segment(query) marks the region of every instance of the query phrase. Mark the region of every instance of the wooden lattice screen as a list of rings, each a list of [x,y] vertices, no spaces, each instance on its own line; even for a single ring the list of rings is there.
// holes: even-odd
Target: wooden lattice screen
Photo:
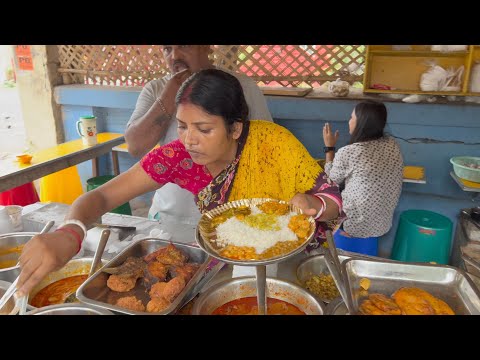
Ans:
[[[360,45],[213,45],[212,61],[216,65],[242,72],[256,80],[259,85],[293,87],[319,87],[323,82],[334,80],[339,77],[350,82],[362,81],[365,46]],[[162,56],[161,46],[157,45],[59,45],[60,63],[59,71],[62,75],[64,84],[80,83],[85,84],[129,86],[143,86],[147,81],[165,76],[168,72]]]

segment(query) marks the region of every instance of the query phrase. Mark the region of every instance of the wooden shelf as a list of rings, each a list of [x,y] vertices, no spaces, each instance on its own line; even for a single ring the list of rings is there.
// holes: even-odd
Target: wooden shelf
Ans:
[[[470,93],[470,75],[473,67],[477,61],[480,61],[480,47],[473,45],[468,45],[467,51],[442,52],[430,50],[431,45],[411,45],[411,50],[392,50],[392,46],[388,45],[367,45],[366,62],[366,66],[364,74],[364,92],[374,94],[415,94],[437,96],[480,96],[480,93]],[[420,82],[422,74],[429,70],[431,62],[427,60],[433,60],[434,63],[445,69],[453,68],[457,69],[463,66],[464,70],[459,90],[455,91],[422,91],[420,88]],[[385,90],[372,88],[376,84],[388,86],[393,90]]]
[[[295,88],[275,87],[261,86],[260,88],[262,91],[264,95],[286,96],[295,96],[302,97],[309,93],[312,89],[310,88]]]
[[[455,92],[441,91],[433,92],[409,89],[399,90],[390,90],[368,89],[364,89],[365,94],[366,93],[382,93],[389,94],[387,93],[398,94],[419,94],[424,95],[447,96],[480,96],[480,93],[469,93]]]
[[[448,52],[426,51],[401,50],[373,50],[369,52],[373,55],[384,56],[390,56],[409,57],[407,56],[416,57],[464,57],[470,53],[467,51]]]

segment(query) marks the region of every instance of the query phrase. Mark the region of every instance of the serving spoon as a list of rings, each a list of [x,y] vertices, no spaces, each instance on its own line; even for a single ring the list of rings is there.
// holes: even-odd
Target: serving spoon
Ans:
[[[101,263],[101,259],[105,248],[110,235],[110,230],[106,229],[102,231],[100,239],[96,249],[89,273],[87,279],[91,277],[95,273],[97,269],[99,264]],[[64,303],[78,302],[76,295],[76,290],[69,295],[65,299]]]
[[[333,237],[332,232],[328,229],[325,233],[328,245],[328,247],[324,254],[327,266],[337,287],[350,315],[356,314],[353,304],[350,292],[346,289],[345,283],[342,277],[342,269],[337,250]]]

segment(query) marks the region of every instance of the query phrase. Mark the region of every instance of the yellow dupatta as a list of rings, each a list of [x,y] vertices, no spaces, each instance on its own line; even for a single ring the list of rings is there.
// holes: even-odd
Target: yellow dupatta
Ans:
[[[250,124],[248,136],[242,152],[231,191],[228,200],[231,201],[248,198],[273,198],[288,201],[298,192],[303,193],[313,188],[319,175],[323,170],[297,138],[287,129],[274,123],[261,120],[252,120]]]

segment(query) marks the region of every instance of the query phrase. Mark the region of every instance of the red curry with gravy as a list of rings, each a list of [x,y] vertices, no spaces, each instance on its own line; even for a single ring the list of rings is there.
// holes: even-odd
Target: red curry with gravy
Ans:
[[[80,286],[88,277],[88,275],[77,275],[61,279],[50,284],[39,291],[33,298],[30,302],[31,305],[38,308],[50,305],[59,304],[63,304],[68,296],[76,291]]]
[[[258,310],[257,297],[243,297],[245,298],[236,299],[225,304],[215,309],[212,313],[212,315],[258,315]],[[307,315],[297,307],[289,303],[282,300],[271,298],[267,298],[267,314],[270,315]]]

